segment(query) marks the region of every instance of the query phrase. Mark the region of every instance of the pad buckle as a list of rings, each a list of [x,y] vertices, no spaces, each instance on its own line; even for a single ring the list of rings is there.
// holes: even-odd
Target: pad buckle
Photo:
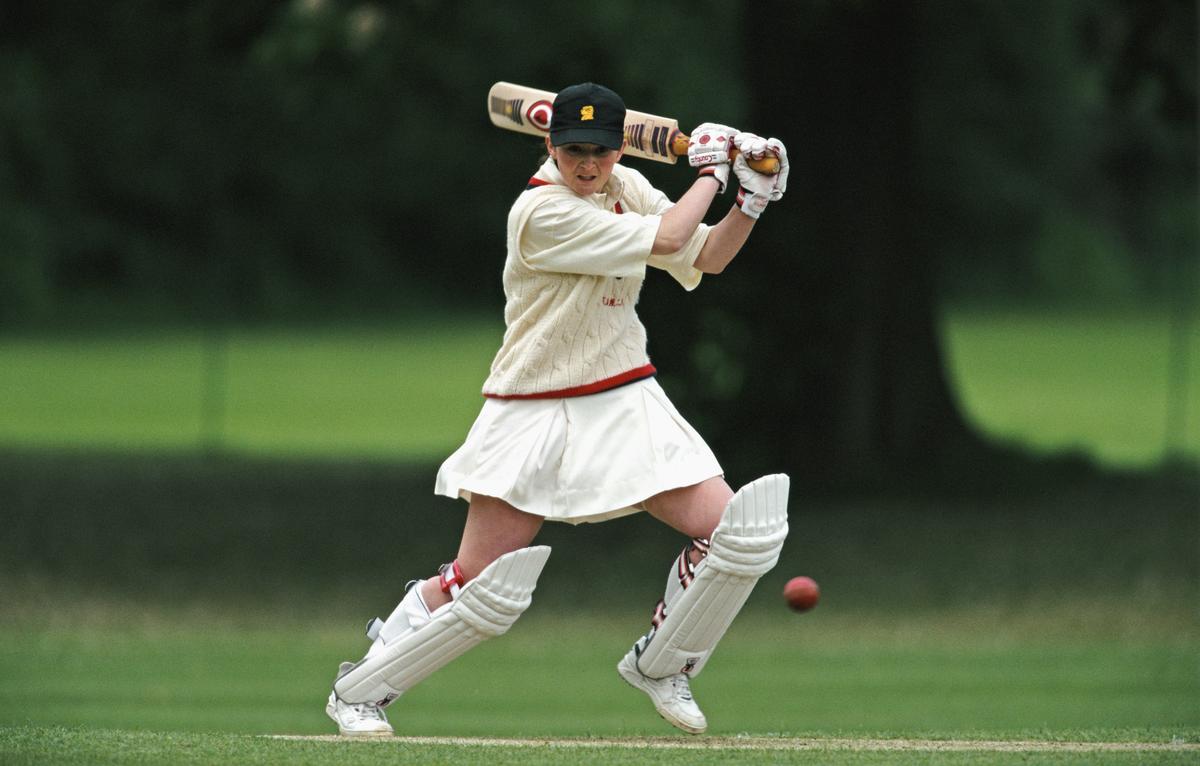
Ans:
[[[368,621],[366,629],[366,635],[369,640],[374,641],[377,639],[385,623],[378,616]]]
[[[452,599],[457,599],[461,589],[466,583],[465,578],[456,560],[443,565],[439,569],[439,583],[442,591],[449,594]]]

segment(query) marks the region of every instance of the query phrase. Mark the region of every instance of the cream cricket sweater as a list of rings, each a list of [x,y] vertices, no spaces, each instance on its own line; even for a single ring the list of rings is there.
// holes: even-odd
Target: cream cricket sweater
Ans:
[[[646,332],[635,311],[647,264],[668,271],[687,291],[696,288],[702,275],[693,265],[708,236],[709,228],[702,223],[683,249],[668,255],[650,255],[661,217],[674,204],[638,172],[618,164],[602,192],[582,198],[567,187],[553,161],[547,160],[512,206],[507,222],[507,257],[503,273],[506,334],[482,389],[485,396],[496,398],[551,398],[592,394],[655,374],[646,350]]]

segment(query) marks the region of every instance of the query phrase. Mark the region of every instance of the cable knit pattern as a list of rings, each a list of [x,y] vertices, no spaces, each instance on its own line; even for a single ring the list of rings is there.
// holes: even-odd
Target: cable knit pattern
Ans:
[[[548,160],[534,177],[550,183],[528,189],[515,202],[508,217],[507,256],[503,274],[506,333],[483,388],[485,396],[507,398],[568,396],[594,392],[653,373],[646,349],[646,332],[635,311],[647,264],[666,270],[689,291],[698,285],[701,274],[692,266],[709,233],[703,224],[680,251],[663,257],[649,254],[662,214],[673,204],[637,171],[618,165],[603,192],[581,198],[564,185],[555,165]],[[613,212],[619,201],[622,213]]]

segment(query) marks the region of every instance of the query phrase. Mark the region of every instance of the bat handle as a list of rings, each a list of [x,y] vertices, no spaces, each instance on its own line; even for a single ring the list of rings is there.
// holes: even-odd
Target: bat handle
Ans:
[[[777,157],[769,155],[757,160],[751,159],[746,163],[757,172],[767,175],[773,175],[779,173],[780,165]],[[677,132],[672,139],[671,146],[672,153],[679,157],[686,157],[690,138],[685,134]],[[736,157],[739,152],[735,146],[730,151],[730,160]]]

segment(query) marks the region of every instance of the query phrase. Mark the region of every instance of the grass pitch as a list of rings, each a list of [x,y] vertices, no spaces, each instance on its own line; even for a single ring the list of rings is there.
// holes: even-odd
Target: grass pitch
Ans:
[[[82,604],[50,615],[12,607],[0,635],[0,763],[373,763],[394,759],[406,763],[1116,763],[1188,763],[1200,757],[1200,681],[1195,672],[1200,656],[1194,623],[1184,609],[1166,622],[1133,614],[1108,620],[1089,604],[1062,604],[1045,615],[977,610],[873,619],[821,608],[806,615],[757,608],[739,620],[694,688],[711,724],[704,737],[681,737],[655,714],[648,700],[617,677],[614,663],[642,627],[636,617],[540,613],[537,604],[507,635],[477,648],[415,688],[388,711],[400,738],[386,742],[339,742],[321,709],[337,661],[361,655],[364,645],[350,619],[306,620],[301,613],[280,612],[269,618],[235,611],[145,609],[132,603]]]
[[[241,735],[157,733],[22,727],[0,730],[0,755],[9,763],[94,764],[98,763],[253,764],[377,764],[381,763],[513,765],[570,764],[633,764],[655,766],[665,763],[706,764],[985,764],[1008,763],[1083,764],[1162,764],[1195,763],[1200,747],[1189,743],[1083,743],[1036,741],[935,740],[824,738],[775,738],[547,739],[427,738],[399,737],[385,740],[353,741],[332,737],[286,739]]]
[[[456,543],[459,504],[429,498],[430,468],[419,463],[456,445],[478,409],[477,389],[499,334],[478,324],[429,333],[372,329],[233,333],[214,346],[200,333],[119,334],[75,339],[0,339],[0,513],[0,764],[27,764],[688,763],[1200,763],[1200,634],[1195,483],[1160,488],[1107,479],[1092,486],[1039,487],[987,498],[810,498],[797,489],[794,531],[778,567],[761,585],[694,688],[711,722],[707,736],[682,738],[615,674],[615,662],[642,631],[677,539],[635,518],[584,530],[546,529],[543,541],[557,546],[532,609],[508,635],[479,647],[410,692],[388,711],[400,737],[379,743],[336,740],[322,707],[338,661],[362,656],[364,618],[390,609],[403,579],[432,569]],[[1163,456],[1165,365],[1159,325],[1104,317],[1084,323],[999,316],[949,327],[949,354],[968,412],[994,432],[1050,450],[1075,445],[1124,465],[1152,464]],[[782,609],[777,591],[792,574],[812,574],[823,584],[824,602],[801,617]],[[1184,450],[1200,456],[1194,406]],[[347,534],[348,520],[370,522],[371,536]],[[299,453],[333,460],[276,460]],[[381,565],[361,575],[364,557]],[[348,456],[388,459],[345,463]]]

